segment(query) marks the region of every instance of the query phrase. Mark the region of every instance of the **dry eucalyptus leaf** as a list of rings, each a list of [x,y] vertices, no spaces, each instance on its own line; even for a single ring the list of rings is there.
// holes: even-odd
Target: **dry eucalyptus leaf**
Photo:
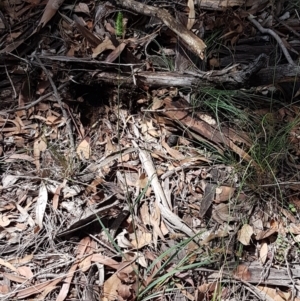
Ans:
[[[163,105],[164,104],[164,100],[161,98],[159,98],[155,96],[153,99],[153,103],[151,109],[154,110],[160,109]]]
[[[41,184],[39,191],[39,195],[36,204],[36,222],[40,229],[44,228],[43,227],[43,220],[48,200],[48,194],[47,189],[43,181]]]
[[[90,157],[91,150],[89,142],[85,139],[78,145],[76,152],[81,159],[89,159]]]
[[[251,278],[251,274],[247,266],[243,265],[239,265],[235,270],[233,273],[234,277],[235,277],[244,281],[249,281]]]
[[[93,49],[93,52],[92,57],[95,58],[99,55],[106,50],[114,50],[115,48],[115,47],[112,43],[110,39],[106,37],[104,41],[97,46],[97,47]]]
[[[18,179],[18,177],[14,175],[7,175],[2,178],[2,183],[3,187],[1,188],[7,188],[13,185]]]
[[[38,25],[39,28],[41,26],[42,28],[50,21],[57,11],[64,1],[65,0],[48,0],[47,4],[41,19]]]
[[[244,245],[249,245],[251,240],[251,238],[254,232],[252,226],[251,226],[248,224],[244,224],[240,231],[239,229],[238,236],[238,240]]]
[[[9,225],[11,221],[10,220],[8,217],[9,216],[4,215],[0,215],[0,226],[3,228]]]
[[[187,29],[190,30],[193,26],[195,22],[195,14],[194,1],[192,0],[188,0],[187,6],[189,7],[189,13],[188,18]]]
[[[115,61],[119,56],[122,52],[126,46],[126,43],[123,42],[109,54],[105,60],[105,62],[107,62],[111,63]]]
[[[263,242],[265,243],[262,243],[260,250],[260,261],[262,264],[263,265],[264,265],[267,259],[268,251],[268,247],[267,243]]]
[[[216,189],[215,202],[218,203],[224,202],[229,200],[233,195],[235,191],[235,188],[227,186],[221,186]]]

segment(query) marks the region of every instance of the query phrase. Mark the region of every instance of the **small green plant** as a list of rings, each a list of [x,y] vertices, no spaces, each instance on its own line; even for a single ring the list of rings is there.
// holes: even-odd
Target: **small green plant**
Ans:
[[[289,206],[289,210],[293,213],[296,213],[297,211],[297,210],[293,204],[289,203],[288,208]]]
[[[122,12],[119,11],[117,15],[116,24],[116,36],[121,37],[122,37],[124,32],[123,21],[123,16]]]

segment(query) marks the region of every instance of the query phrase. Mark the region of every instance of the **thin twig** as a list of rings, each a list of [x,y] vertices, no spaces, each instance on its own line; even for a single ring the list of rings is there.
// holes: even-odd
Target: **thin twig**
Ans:
[[[14,96],[15,100],[17,97],[17,93],[14,85],[12,81],[10,76],[9,75],[6,64],[5,66],[5,70],[10,83],[14,92],[15,98]]]
[[[295,35],[298,37],[300,37],[300,34],[295,30],[291,27],[281,20],[276,16],[275,17],[276,21],[278,22],[289,30]]]
[[[71,124],[70,119],[67,114],[66,110],[64,108],[63,103],[58,93],[58,91],[51,77],[49,72],[42,63],[40,59],[36,56],[35,58],[40,65],[43,70],[48,78],[49,81],[52,87],[54,96],[59,104],[64,118],[65,118],[66,122],[67,129],[69,137],[71,148],[73,152],[75,149],[75,144],[72,132]]]
[[[25,106],[12,109],[0,112],[1,115],[5,115],[9,113],[12,113],[23,110],[27,110],[34,106],[45,99],[53,95],[53,92],[50,92],[40,97],[36,100],[32,102]],[[56,89],[59,91],[63,88],[68,85],[68,82],[64,83]]]
[[[156,113],[161,112],[175,111],[189,111],[194,110],[201,107],[200,105],[198,106],[190,107],[176,108],[160,109],[141,109],[142,112],[152,112]]]
[[[294,66],[296,65],[292,58],[291,57],[287,49],[284,45],[280,37],[272,30],[271,29],[262,27],[260,23],[257,21],[253,15],[249,15],[248,18],[248,20],[254,24],[261,33],[265,33],[271,35],[277,41],[283,52],[289,64],[293,65]]]
[[[23,110],[27,110],[34,106],[45,99],[53,95],[53,92],[50,92],[46,94],[41,96],[36,100],[30,103],[25,106],[12,109],[4,111],[0,111],[0,115],[6,115],[10,113],[12,113]],[[59,91],[61,90],[69,84],[69,82],[66,82],[62,84],[56,89]],[[81,76],[82,74],[83,73],[79,73],[72,79],[75,79]]]

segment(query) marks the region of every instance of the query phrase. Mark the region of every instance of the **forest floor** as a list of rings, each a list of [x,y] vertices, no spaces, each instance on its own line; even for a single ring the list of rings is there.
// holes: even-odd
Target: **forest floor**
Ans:
[[[106,301],[163,300],[190,301],[231,300],[270,300],[283,301],[300,300],[300,109],[299,100],[300,4],[296,1],[211,1],[147,1],[121,0],[113,1],[3,0],[0,5],[0,179],[0,300],[101,300]]]

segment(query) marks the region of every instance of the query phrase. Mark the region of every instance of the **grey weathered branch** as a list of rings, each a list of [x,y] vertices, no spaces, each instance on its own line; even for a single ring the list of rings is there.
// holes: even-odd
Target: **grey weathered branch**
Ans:
[[[150,16],[158,18],[171,30],[178,35],[187,46],[189,46],[190,50],[200,57],[202,60],[204,57],[204,51],[206,47],[205,43],[197,36],[177,21],[164,9],[157,7],[150,6],[133,0],[116,0],[117,4],[122,7],[133,11],[143,15]]]

